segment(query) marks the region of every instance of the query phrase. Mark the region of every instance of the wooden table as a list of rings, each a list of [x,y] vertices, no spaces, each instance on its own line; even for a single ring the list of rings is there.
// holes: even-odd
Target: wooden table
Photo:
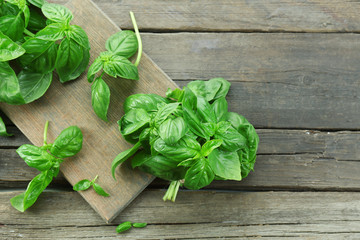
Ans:
[[[243,114],[254,124],[261,138],[255,172],[242,182],[218,181],[201,191],[180,191],[176,203],[165,202],[161,199],[167,186],[166,182],[156,180],[111,224],[107,225],[61,176],[54,181],[34,206],[25,213],[19,213],[10,206],[9,199],[24,190],[30,179],[36,175],[36,170],[31,169],[15,154],[15,149],[28,141],[16,127],[7,119],[8,131],[16,135],[10,138],[0,138],[0,239],[84,239],[238,239],[249,238],[286,239],[360,239],[360,36],[360,4],[355,1],[271,1],[259,0],[254,1],[178,0],[165,1],[157,0],[120,1],[97,0],[94,2],[124,30],[132,27],[127,11],[134,10],[142,33],[145,52],[173,79],[182,87],[190,80],[223,77],[233,82],[228,98],[230,110]],[[123,221],[148,222],[148,226],[143,229],[135,229],[120,235],[115,232],[115,226]]]

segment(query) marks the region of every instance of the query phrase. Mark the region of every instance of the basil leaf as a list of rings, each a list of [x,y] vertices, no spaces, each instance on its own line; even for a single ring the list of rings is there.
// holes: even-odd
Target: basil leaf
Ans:
[[[231,152],[223,151],[218,149],[214,149],[210,154],[208,157],[210,165],[216,175],[222,178],[229,180],[235,180],[239,181],[242,179],[241,172],[241,167],[238,154],[235,152]]]
[[[167,119],[169,115],[175,112],[175,111],[178,107],[180,103],[169,103],[160,108],[155,116],[153,121],[155,124],[155,126],[159,126]]]
[[[140,108],[138,109],[133,109],[131,110],[123,116],[119,122],[120,130],[122,135],[128,135],[132,134],[136,132],[140,129],[147,126],[150,120],[149,114],[144,110]]]
[[[7,36],[5,35],[0,31],[0,62],[10,61],[19,57],[25,53],[25,50],[20,46],[14,42]]]
[[[197,116],[194,111],[184,106],[183,107],[183,113],[184,119],[187,124],[192,132],[198,136],[208,140],[210,138],[210,134],[207,133],[203,126],[203,125],[200,120]]]
[[[202,97],[197,97],[197,113],[200,117],[203,122],[213,123],[216,122],[216,118],[213,110],[210,104]]]
[[[41,30],[37,33],[36,33],[35,37],[39,39],[51,41],[55,41],[63,39],[65,36],[65,32],[66,26],[62,23],[52,23]]]
[[[141,146],[140,142],[138,142],[131,148],[127,150],[122,152],[118,155],[116,157],[113,161],[112,164],[111,169],[113,178],[116,179],[115,176],[115,171],[118,166],[125,161],[130,157],[135,154],[140,147]]]
[[[136,228],[143,228],[147,226],[147,223],[133,223],[132,226]]]
[[[72,75],[77,69],[82,62],[83,58],[83,53],[84,49],[77,43],[73,40],[68,38],[65,38],[61,43],[59,47],[55,65],[56,70],[62,83],[75,79]]]
[[[10,67],[8,62],[0,62],[0,90],[1,88],[0,95],[0,102],[5,102],[9,104],[24,104],[25,102],[20,92],[20,86],[17,78],[12,68]]]
[[[99,72],[102,68],[103,66],[103,62],[99,56],[98,58],[96,58],[89,68],[88,70],[87,77],[87,78],[90,83],[93,82],[94,78],[95,78],[95,74]]]
[[[108,86],[104,80],[100,77],[98,77],[94,82],[91,87],[92,101],[92,106],[94,110],[98,117],[105,121],[109,121],[107,119],[107,114],[110,102],[110,90]]]
[[[137,38],[134,32],[129,30],[123,30],[111,36],[107,39],[106,44],[105,46],[108,51],[112,52],[117,55],[122,57],[129,58],[134,55],[138,48],[138,43]]]
[[[208,156],[211,152],[222,145],[223,141],[224,140],[218,139],[215,139],[208,141],[202,146],[201,150],[200,155],[204,157]]]
[[[242,148],[245,147],[247,139],[242,135],[235,129],[232,127],[231,127],[226,130],[226,131],[222,133],[216,132],[214,136],[215,138],[224,140],[223,141],[222,148],[228,151],[237,151]]]
[[[67,8],[65,6],[51,3],[46,3],[42,5],[41,9],[44,15],[49,19],[54,22],[67,23],[69,23],[73,18],[73,16],[70,10]]]
[[[79,152],[81,150],[83,141],[83,136],[81,131],[79,127],[75,126],[70,126],[62,131],[58,137],[56,139],[52,145],[50,149],[51,154],[59,158],[64,158],[73,156]]]
[[[25,28],[28,27],[29,22],[30,18],[30,12],[29,7],[25,5],[26,6],[22,9],[24,16],[25,24]]]
[[[106,192],[104,191],[102,187],[98,184],[97,183],[93,183],[93,187],[97,194],[101,195],[102,196],[109,197],[110,195]]]
[[[67,31],[66,30],[66,35],[69,37],[84,48],[86,49],[90,49],[90,45],[87,34],[86,33],[80,26],[75,25],[71,25]]]
[[[186,88],[190,89],[196,96],[197,97],[201,97],[206,98],[207,94],[205,86],[205,81],[197,80],[196,81],[192,81],[187,84]]]
[[[250,124],[246,118],[242,116],[237,113],[233,112],[229,112],[225,115],[225,119],[231,123],[231,124],[235,129],[239,131],[243,125],[248,125]]]
[[[221,84],[221,87],[216,91],[216,95],[212,98],[215,99],[217,99],[222,97],[226,97],[226,95],[227,95],[231,85],[228,81],[222,78],[213,78],[206,82],[207,87],[209,90],[210,86],[216,86],[219,84]],[[213,89],[215,90],[217,87]]]
[[[16,41],[20,40],[23,36],[23,32],[25,28],[25,24],[20,14],[19,14],[15,16],[11,15],[2,16],[0,19],[0,31],[4,34],[8,36],[11,40]]]
[[[10,201],[13,207],[17,209],[19,211],[23,212],[34,204],[39,196],[52,180],[53,178],[53,172],[49,170],[41,173],[38,175],[29,183],[27,188],[25,192],[18,195],[12,198],[11,199]]]
[[[104,72],[113,77],[119,77],[127,79],[137,80],[139,79],[137,67],[126,58],[121,56],[116,55],[112,55],[108,60],[103,62],[103,68]]]
[[[178,89],[178,88],[174,90],[172,90],[169,88],[166,93],[166,96],[169,98],[175,99],[177,101],[181,102],[183,99],[184,94],[184,90]]]
[[[187,137],[182,138],[177,144],[173,145],[169,145],[165,143],[165,141],[160,138],[155,141],[153,145],[153,147],[156,151],[170,159],[183,160],[195,157],[200,150],[200,145],[198,142]]]
[[[71,73],[68,77],[69,79],[73,80],[78,78],[85,70],[88,66],[90,58],[90,53],[89,49],[84,49],[82,46],[83,50],[83,54],[82,59],[79,65],[75,70],[75,71]]]
[[[35,6],[39,8],[40,8],[47,2],[44,0],[27,0],[28,2]]]
[[[4,123],[2,118],[0,116],[0,136],[7,136],[5,137],[13,136],[13,134],[11,134],[7,133],[6,127]]]
[[[29,166],[35,168],[40,171],[46,171],[50,169],[53,165],[53,161],[57,160],[52,156],[45,150],[44,150],[39,147],[27,144],[20,146],[16,151],[21,158],[24,159],[25,163]]]
[[[42,13],[38,11],[39,10],[34,7],[31,7],[31,13],[27,29],[30,31],[37,32],[41,30],[46,27],[46,20]]]
[[[168,119],[162,123],[159,127],[159,133],[160,137],[164,140],[166,144],[171,145],[172,145],[178,142],[185,134],[187,130],[186,124],[183,118],[179,117],[175,119]]]
[[[199,158],[192,167],[190,167],[186,173],[185,178],[184,186],[189,189],[193,190],[197,190],[206,186],[210,184],[213,180],[215,175],[209,164],[208,160],[204,158]]]
[[[52,76],[53,76],[51,72],[44,74],[31,72],[26,70],[24,70],[19,73],[18,77],[18,81],[20,86],[20,91],[25,101],[25,103],[29,103],[34,101],[38,99],[43,96],[49,87],[52,81]]]
[[[35,72],[41,73],[45,73],[52,72],[55,67],[55,63],[57,55],[57,46],[54,41],[48,41],[40,39],[34,38],[29,38],[22,46],[27,52],[18,59],[22,65]]]
[[[214,101],[212,105],[211,104],[212,112],[214,112],[216,119],[217,122],[223,121],[228,111],[228,104],[225,98],[226,97],[221,97]]]
[[[160,103],[168,103],[170,102],[166,99],[158,95],[154,94],[134,94],[128,97],[127,97],[124,103],[124,109],[125,113],[129,112],[132,109],[136,109],[140,108],[145,110],[145,111],[149,113],[158,111],[158,107]]]
[[[91,181],[90,181],[86,179],[82,180],[81,180],[78,182],[73,186],[73,190],[77,191],[81,191],[86,190],[91,187],[92,184]]]
[[[118,233],[119,233],[129,230],[132,226],[131,222],[125,222],[121,223],[121,224],[117,226],[116,231]]]

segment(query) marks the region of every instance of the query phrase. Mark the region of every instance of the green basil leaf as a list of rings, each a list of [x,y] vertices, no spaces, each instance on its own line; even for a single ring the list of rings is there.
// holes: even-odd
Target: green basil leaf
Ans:
[[[138,142],[131,148],[127,150],[122,152],[118,155],[116,157],[113,161],[112,164],[111,169],[113,178],[116,179],[115,176],[115,171],[118,166],[125,161],[130,157],[135,154],[140,147],[141,146],[140,142]]]
[[[28,2],[35,6],[39,8],[40,8],[47,2],[44,0],[27,0]]]
[[[64,6],[62,5],[50,3],[46,3],[42,5],[41,9],[44,15],[49,19],[54,22],[67,23],[69,23],[73,18],[73,16],[70,10]]]
[[[51,41],[55,41],[63,39],[65,37],[65,33],[66,27],[63,23],[52,23],[41,30],[37,33],[36,33],[35,37],[39,39]]]
[[[201,150],[200,155],[204,157],[208,156],[213,150],[221,146],[223,142],[223,140],[219,139],[215,139],[208,141],[202,146]]]
[[[31,14],[30,17],[27,29],[30,31],[37,32],[41,30],[46,27],[46,19],[40,11],[34,7],[30,7]]]
[[[213,180],[215,176],[213,171],[210,166],[208,160],[204,158],[199,158],[192,167],[190,167],[186,173],[185,178],[184,186],[189,189],[193,190],[197,190],[206,186],[210,184]]]
[[[112,55],[109,59],[108,61],[104,61],[103,66],[103,68],[104,72],[113,77],[119,77],[127,79],[137,80],[139,79],[137,67],[126,58],[121,56],[116,55]]]
[[[13,70],[10,66],[8,62],[0,62],[0,90],[1,88],[0,95],[0,102],[5,102],[9,104],[14,104],[16,105],[25,103],[25,101],[21,94],[20,90],[20,86],[17,78],[14,71]]]
[[[20,87],[20,91],[25,101],[25,103],[29,103],[34,101],[38,99],[43,96],[49,87],[52,81],[52,72],[50,72],[45,74],[30,72],[32,71],[22,70],[18,75],[18,80]]]
[[[128,230],[132,227],[132,223],[130,222],[123,222],[123,223],[117,226],[116,231],[118,233],[120,233]]]
[[[155,126],[159,126],[167,119],[170,114],[174,113],[180,104],[181,103],[169,103],[160,108],[156,114],[153,121],[154,121],[155,125]]]
[[[99,184],[95,183],[93,183],[93,187],[96,193],[102,196],[109,197],[110,195],[106,192],[104,190]]]
[[[25,5],[26,6],[22,9],[24,16],[25,28],[27,28],[29,23],[30,17],[30,11],[29,7]]]
[[[207,81],[197,80],[196,81],[192,81],[187,84],[186,88],[190,89],[196,96],[197,97],[201,97],[206,98],[207,94],[205,86],[205,82]]]
[[[98,117],[105,121],[109,121],[107,119],[107,114],[110,102],[110,90],[108,86],[104,80],[100,77],[98,77],[94,82],[91,87],[92,101],[92,106],[94,110]]]
[[[218,121],[216,132],[217,132],[221,134],[223,134],[232,126],[230,122],[226,121],[220,121],[219,123]]]
[[[187,124],[192,132],[198,136],[208,140],[210,138],[210,134],[204,129],[203,125],[200,120],[196,114],[193,110],[188,108],[183,105],[183,113],[184,119]]]
[[[86,33],[80,26],[75,25],[71,25],[67,31],[66,30],[66,35],[76,42],[84,48],[86,49],[90,49],[90,45],[87,34]]]
[[[0,62],[10,61],[19,57],[25,53],[25,50],[20,46],[14,42],[7,36],[5,35],[0,31]]]
[[[80,45],[73,40],[68,38],[65,38],[61,43],[59,47],[55,65],[56,70],[62,83],[72,80],[79,76],[75,76],[77,77],[72,76],[73,73],[77,71],[78,68],[82,62],[84,54],[83,52],[84,50]]]
[[[132,226],[136,228],[143,228],[147,226],[147,223],[133,223]]]
[[[90,83],[93,82],[94,78],[95,78],[95,74],[99,72],[103,67],[103,62],[99,56],[98,58],[96,58],[89,68],[88,70],[87,77],[87,78]]]
[[[226,113],[227,115],[228,109],[228,104],[224,96],[220,98],[216,99],[211,106],[212,110],[212,112],[214,112],[216,119],[217,122],[223,121],[225,118]]]
[[[8,137],[9,136],[13,136],[13,134],[11,134],[7,133],[6,127],[4,123],[2,118],[0,116],[0,136],[4,136]]]
[[[231,84],[226,80],[222,78],[215,78],[208,80],[206,83],[208,89],[212,87],[210,86],[217,86],[212,89],[216,91],[218,83],[219,84],[221,84],[220,88],[217,90],[215,95],[213,98],[213,99],[217,99],[222,97],[226,97],[227,94],[230,88]]]
[[[75,71],[71,73],[68,77],[68,78],[72,80],[76,79],[85,71],[88,66],[90,58],[90,53],[89,49],[86,49],[82,47],[83,49],[83,53],[82,60],[79,65],[75,70]]]
[[[139,108],[144,109],[147,113],[159,111],[158,110],[158,105],[161,103],[168,103],[170,102],[166,99],[158,95],[154,94],[133,94],[126,98],[125,102],[124,103],[124,109],[125,113],[129,112],[132,109]]]
[[[122,135],[130,135],[147,126],[150,120],[149,114],[144,110],[140,108],[138,109],[133,109],[131,110],[123,116],[119,122],[120,130]]]
[[[240,134],[237,130],[232,127],[231,127],[226,130],[226,131],[222,133],[216,132],[214,136],[215,138],[224,140],[223,141],[223,143],[221,147],[222,148],[228,151],[237,151],[240,149],[245,147],[247,140],[244,136]]]
[[[74,191],[82,191],[86,190],[91,187],[92,184],[91,181],[87,180],[88,179],[85,179],[81,180],[74,185],[73,188]]]
[[[28,185],[28,186],[25,192],[18,195],[12,198],[10,201],[13,207],[17,209],[19,211],[23,212],[34,204],[39,196],[48,185],[49,185],[53,178],[53,172],[51,171],[45,171],[36,176]]]
[[[242,179],[241,172],[241,167],[238,154],[235,152],[231,152],[223,151],[218,149],[214,149],[210,154],[208,157],[210,165],[216,175],[222,178],[229,180],[235,180],[239,181]]]
[[[195,157],[200,150],[200,144],[196,141],[188,137],[183,137],[177,144],[173,145],[169,145],[165,143],[165,141],[160,138],[155,141],[153,145],[153,148],[158,152],[166,157],[170,159],[180,160],[182,161],[191,158]]]
[[[20,14],[19,14],[15,16],[11,15],[8,15],[0,17],[0,31],[4,34],[8,36],[11,40],[16,41],[20,40],[23,36],[23,32],[25,28],[25,25],[23,19],[22,19]]]
[[[169,98],[175,99],[176,101],[181,102],[183,99],[184,94],[184,90],[178,89],[178,88],[174,90],[172,90],[169,88],[166,93],[166,96]]]
[[[63,160],[61,159],[57,159],[57,160],[54,164],[50,169],[50,171],[49,169],[51,175],[54,177],[56,177],[58,174],[60,170],[60,164]]]
[[[238,114],[238,113],[233,112],[229,112],[225,115],[225,119],[230,122],[233,127],[237,130],[239,131],[243,125],[251,125],[245,117]]]
[[[75,126],[70,126],[62,131],[58,137],[56,139],[52,145],[50,149],[51,154],[59,158],[64,158],[73,156],[79,152],[81,150],[83,141],[83,136],[81,131],[79,127]]]
[[[159,133],[160,137],[164,140],[166,144],[171,145],[172,145],[178,142],[185,134],[187,130],[186,124],[183,118],[179,117],[175,119],[168,119],[162,123],[159,127]]]
[[[242,129],[240,129],[241,134],[243,134],[247,139],[246,147],[242,149],[239,150],[238,153],[241,165],[242,173],[243,178],[247,176],[252,169],[253,171],[256,158],[256,153],[258,148],[259,138],[254,128],[251,124],[247,124],[249,125],[243,125]]]
[[[10,1],[5,1],[4,3],[3,1],[1,8],[1,12],[3,16],[8,15],[15,15],[19,14],[20,10],[18,6],[17,8],[17,4],[16,2],[10,3]]]
[[[108,51],[112,52],[117,55],[122,57],[129,58],[134,55],[138,48],[138,45],[137,38],[134,32],[129,30],[123,30],[109,37],[107,41],[105,46]]]
[[[200,117],[201,120],[203,120],[203,122],[214,123],[216,122],[216,118],[213,110],[211,106],[207,100],[206,102],[206,99],[202,97],[197,97],[197,113]]]
[[[50,169],[53,165],[53,163],[56,159],[45,150],[44,150],[39,147],[27,144],[20,146],[16,151],[21,158],[24,159],[25,163],[29,166],[35,168],[40,171],[46,171]]]

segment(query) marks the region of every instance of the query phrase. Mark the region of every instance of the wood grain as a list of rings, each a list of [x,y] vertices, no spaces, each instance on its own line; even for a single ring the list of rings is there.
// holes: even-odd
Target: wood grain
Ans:
[[[0,236],[11,238],[22,237],[28,239],[68,239],[72,238],[81,239],[89,238],[102,239],[163,239],[201,239],[251,237],[289,238],[332,239],[341,239],[346,236],[359,236],[360,208],[360,193],[347,193],[329,192],[325,193],[313,192],[224,192],[202,191],[183,191],[179,193],[176,203],[164,202],[160,199],[165,191],[151,190],[146,190],[127,208],[114,220],[112,225],[105,225],[79,195],[73,192],[47,192],[43,194],[34,207],[24,214],[17,212],[7,203],[8,199],[19,192],[0,192],[0,221],[3,225],[0,229]],[[143,229],[134,229],[119,236],[115,231],[115,226],[123,221],[146,222],[150,225]],[[42,219],[46,215],[46,222]]]
[[[90,86],[84,73],[78,80],[62,85],[56,78],[49,90],[39,101],[23,106],[11,106],[1,103],[1,108],[4,112],[26,136],[32,142],[36,145],[40,145],[42,141],[43,126],[46,120],[50,120],[49,137],[50,143],[59,134],[61,130],[71,125],[77,125],[82,129],[84,137],[83,149],[77,156],[67,160],[61,165],[61,170],[68,181],[73,184],[82,179],[91,179],[99,175],[98,183],[104,187],[111,195],[108,199],[98,195],[93,191],[84,191],[80,193],[89,203],[106,221],[110,221],[122,210],[153,180],[152,176],[137,171],[133,171],[129,165],[125,164],[117,171],[117,183],[112,178],[110,172],[111,163],[117,154],[131,146],[120,136],[116,122],[122,115],[122,104],[125,98],[131,94],[144,92],[163,94],[167,88],[176,86],[152,61],[148,56],[144,54],[139,69],[140,81],[136,81],[107,78],[112,94],[109,118],[110,122],[106,123],[99,119],[94,113],[91,106]],[[75,0],[68,3],[67,7],[72,11],[75,17],[73,23],[82,26],[90,37],[92,61],[104,48],[106,38],[120,30],[89,0]]]

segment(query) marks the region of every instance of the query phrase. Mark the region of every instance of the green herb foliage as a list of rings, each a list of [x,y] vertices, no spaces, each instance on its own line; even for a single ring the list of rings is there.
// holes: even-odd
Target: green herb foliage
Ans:
[[[109,197],[110,195],[106,192],[104,190],[99,184],[95,183],[98,177],[98,174],[92,181],[85,179],[81,180],[73,186],[73,190],[78,191],[83,191],[88,189],[92,186],[96,193],[102,196]]]
[[[51,84],[54,70],[56,71],[62,83],[78,78],[82,72],[84,72],[89,62],[89,56],[90,44],[86,33],[81,27],[69,24],[73,18],[73,16],[70,10],[61,5],[48,3],[44,0],[6,0],[0,2],[0,102],[17,105],[29,103],[43,96]]]
[[[92,100],[92,104],[94,111],[98,117],[107,122],[107,115],[110,102],[110,89],[103,78],[104,73],[115,78],[117,77],[134,80],[139,80],[137,65],[138,67],[142,52],[142,45],[140,36],[134,16],[132,12],[130,12],[134,27],[135,32],[128,30],[121,31],[111,36],[106,42],[105,47],[107,51],[100,53],[100,56],[94,60],[88,71],[87,77],[89,82],[92,83],[91,92]],[[138,55],[135,63],[134,64],[129,60],[136,52],[138,50]],[[101,74],[97,77],[95,76],[99,73]]]
[[[48,122],[46,122],[44,133],[44,142],[43,146],[39,147],[28,144],[23,145],[17,149],[17,152],[27,165],[42,172],[34,178],[29,184],[25,192],[12,198],[10,201],[13,207],[22,212],[23,212],[34,204],[39,196],[51,182],[53,178],[57,176],[59,172],[60,164],[65,160],[62,158],[73,156],[79,152],[82,147],[83,137],[80,129],[76,126],[70,126],[62,131],[53,144],[47,143],[47,137]],[[52,149],[57,149],[57,151],[53,151]]]
[[[163,179],[172,181],[163,199],[175,201],[178,190],[180,186],[195,190],[202,188],[210,184],[214,179],[231,180],[239,181],[246,177],[254,167],[259,139],[254,127],[242,116],[233,112],[228,112],[228,105],[225,98],[230,88],[230,83],[223,78],[215,78],[208,81],[192,81],[183,89],[167,90],[166,98],[152,94],[136,94],[127,98],[124,104],[125,115],[119,121],[120,132],[127,141],[134,144],[134,147],[121,153],[114,160],[111,168],[114,179],[116,167],[132,156],[132,168],[137,167],[141,170]]]
[[[2,118],[0,116],[0,136],[4,136],[6,137],[14,135],[12,134],[7,133],[6,127],[4,123]]]
[[[121,233],[126,231],[132,228],[132,227],[137,228],[143,228],[147,226],[147,223],[133,223],[129,221],[125,221],[127,222],[124,222],[117,226],[116,231],[117,233]]]

